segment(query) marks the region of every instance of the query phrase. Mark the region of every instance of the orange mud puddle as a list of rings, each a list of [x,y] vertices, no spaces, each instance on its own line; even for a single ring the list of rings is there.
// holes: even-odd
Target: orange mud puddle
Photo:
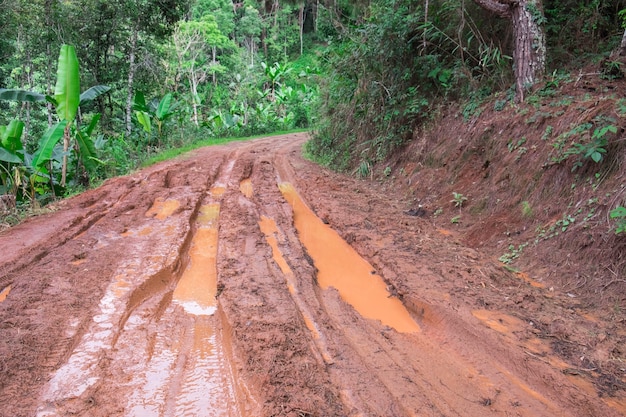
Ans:
[[[180,206],[180,202],[176,200],[164,200],[160,198],[157,198],[149,210],[145,214],[146,217],[154,217],[160,220],[163,220],[172,215]]]
[[[189,314],[200,315],[212,315],[216,309],[217,276],[216,263],[218,244],[218,221],[220,205],[215,203],[201,207],[197,221],[198,229],[193,239],[190,251],[190,262],[177,285],[173,295],[173,301],[183,307]]]
[[[210,193],[214,198],[218,198],[223,196],[226,190],[226,187],[222,186],[215,186],[211,188]]]
[[[0,292],[0,302],[3,302],[7,297],[11,290],[11,285],[9,285]]]
[[[352,306],[364,317],[380,321],[385,325],[389,326],[402,333],[415,332],[420,331],[420,327],[413,319],[402,303],[396,298],[392,298],[381,277],[373,272],[373,267],[364,259],[333,230],[321,221],[302,200],[291,184],[287,183],[280,183],[279,188],[285,198],[293,208],[294,214],[294,224],[298,232],[300,239],[313,259],[318,272],[317,279],[321,288],[326,289],[331,286],[337,289],[342,299]]]
[[[250,178],[249,178],[242,180],[240,183],[240,190],[243,195],[249,199],[251,198],[253,194],[253,190],[252,183]]]

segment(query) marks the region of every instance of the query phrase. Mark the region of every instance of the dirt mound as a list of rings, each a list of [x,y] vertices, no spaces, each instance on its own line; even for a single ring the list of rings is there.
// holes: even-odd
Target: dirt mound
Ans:
[[[461,242],[499,260],[510,270],[537,287],[547,288],[550,299],[560,300],[568,325],[556,325],[558,332],[552,332],[553,312],[541,313],[541,320],[528,313],[527,300],[516,296],[516,305],[509,308],[510,313],[536,323],[544,322],[540,334],[552,339],[553,348],[564,361],[585,369],[596,377],[596,388],[607,395],[623,388],[626,309],[626,236],[614,234],[616,222],[608,215],[615,207],[626,206],[626,101],[623,97],[626,86],[624,80],[608,80],[602,72],[592,68],[570,77],[555,75],[522,104],[515,104],[502,94],[487,102],[471,102],[462,108],[449,108],[432,128],[417,132],[412,143],[396,155],[388,164],[378,167],[378,180],[385,189],[400,190],[407,199],[414,199],[410,209],[419,208],[435,226],[448,229]]]
[[[569,331],[605,328],[603,323],[572,304],[570,296],[503,269],[499,262],[464,243],[459,234],[432,222],[403,188],[389,189],[387,183],[357,181],[322,169],[299,156],[306,134],[297,134],[204,149],[126,177],[110,180],[101,187],[60,203],[57,211],[28,221],[0,234],[0,289],[7,289],[0,305],[0,415],[13,416],[412,416],[417,415],[618,416],[625,412],[623,380],[589,362],[572,363],[563,360],[579,342]],[[615,342],[615,333],[595,334],[598,344]]]

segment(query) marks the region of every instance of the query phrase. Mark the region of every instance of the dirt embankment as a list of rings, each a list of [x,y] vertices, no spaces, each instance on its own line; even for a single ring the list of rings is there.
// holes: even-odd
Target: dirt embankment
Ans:
[[[558,326],[594,322],[594,318],[570,308],[568,297],[506,271],[496,260],[464,245],[449,232],[411,211],[413,200],[374,183],[361,182],[319,168],[299,157],[304,133],[214,147],[108,182],[101,187],[61,203],[56,212],[36,218],[0,234],[0,288],[7,296],[0,304],[0,416],[432,416],[619,416],[626,412],[624,383],[611,374],[613,390],[605,389],[596,370],[561,360],[558,350],[569,342]],[[512,308],[523,304],[523,314]]]

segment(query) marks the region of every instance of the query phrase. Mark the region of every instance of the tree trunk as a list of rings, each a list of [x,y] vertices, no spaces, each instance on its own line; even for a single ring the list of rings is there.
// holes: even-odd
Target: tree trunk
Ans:
[[[62,161],[62,171],[61,184],[60,182],[61,187],[65,187],[66,183],[67,165],[68,158],[67,155],[69,149],[70,137],[71,128],[71,124],[72,123],[68,122],[65,128],[64,132],[63,141],[63,145],[64,153]]]
[[[133,90],[134,78],[136,67],[135,60],[136,56],[136,47],[138,35],[138,31],[137,26],[135,26],[132,33],[131,40],[129,55],[129,69],[127,86],[128,90],[126,108],[126,118],[125,122],[126,126],[126,136],[129,137],[131,133],[132,129],[132,112]]]
[[[626,56],[626,31],[625,29],[622,39],[621,44],[619,50],[619,56]]]
[[[217,67],[216,52],[216,46],[212,46],[212,64],[213,68],[212,75],[212,81],[214,86],[217,86],[216,65]]]
[[[198,112],[197,93],[197,89],[198,81],[196,77],[195,71],[191,70],[189,74],[190,87],[192,96],[192,110],[193,114],[192,119],[195,125],[199,126]]]
[[[543,76],[545,69],[546,49],[544,31],[542,25],[545,20],[541,0],[520,0],[516,2],[509,0],[474,0],[477,4],[501,17],[510,19],[514,37],[514,47],[513,56],[516,87],[518,101],[523,101],[525,93]]]
[[[264,55],[266,58],[264,59],[267,59],[268,51],[267,40],[266,42],[267,35],[267,31],[265,25],[262,30],[261,37],[261,42],[263,50]]]
[[[47,94],[53,95],[54,87],[52,84],[52,78],[51,74],[54,72],[52,61],[53,63],[50,45],[49,42],[46,46],[47,63],[46,80],[46,90]],[[53,108],[50,102],[46,101],[46,105],[48,122],[48,129],[53,125]]]
[[[303,53],[303,37],[304,17],[304,13],[305,5],[304,1],[301,5],[299,12],[299,24],[300,34],[299,32],[300,38],[300,55],[304,54]]]
[[[543,77],[545,69],[546,50],[545,41],[545,36],[541,24],[544,18],[539,0],[521,0],[518,6],[513,8],[512,16],[512,20],[515,42],[513,57],[515,68],[515,75],[517,92],[519,101],[524,101],[524,94],[537,82]]]
[[[422,55],[426,55],[427,41],[427,32],[428,18],[429,4],[429,0],[425,0],[424,3],[424,19],[423,40],[423,44]],[[463,9],[462,7],[461,14],[463,14]]]

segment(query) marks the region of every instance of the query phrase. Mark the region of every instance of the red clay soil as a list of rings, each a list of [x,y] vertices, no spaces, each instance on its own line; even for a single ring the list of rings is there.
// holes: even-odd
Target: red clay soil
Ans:
[[[567,334],[572,327],[584,332],[603,328],[589,312],[574,308],[570,296],[508,271],[491,255],[472,248],[413,209],[414,199],[403,190],[330,172],[300,157],[306,134],[295,134],[207,148],[109,182],[58,204],[55,212],[33,218],[0,234],[0,291],[11,286],[0,306],[0,416],[535,416],[618,416],[626,414],[625,383],[613,374],[600,372],[581,359],[579,363],[564,362],[564,351],[578,347],[579,340]],[[408,330],[364,316],[340,290],[318,284],[318,273],[330,263],[342,264],[344,251],[337,249],[333,262],[316,257],[317,249],[304,247],[306,231],[297,208],[297,195],[284,193],[288,182],[321,222],[314,227],[332,229],[369,264],[372,279],[383,279],[385,295],[408,313],[414,326]],[[181,287],[191,270],[207,261],[202,280],[216,273],[216,281],[186,293]],[[375,313],[384,300],[372,298],[370,307]],[[616,334],[594,335],[615,341]],[[365,291],[364,277],[355,291]],[[215,296],[206,297],[214,285]]]

